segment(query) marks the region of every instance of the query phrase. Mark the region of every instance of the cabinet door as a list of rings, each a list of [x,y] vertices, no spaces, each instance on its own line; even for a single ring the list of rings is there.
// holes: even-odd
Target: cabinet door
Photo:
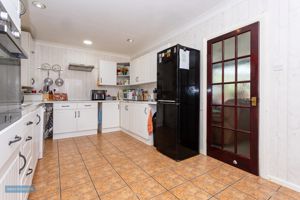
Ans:
[[[100,74],[99,75],[100,81],[99,79],[100,85],[117,85],[117,79],[116,81],[117,71],[117,64],[116,62],[106,61],[101,60],[100,62],[99,71]]]
[[[148,126],[147,128],[148,122],[148,113],[149,113],[148,109],[148,105],[144,104],[135,104],[135,108],[134,110],[135,114],[134,116],[135,122],[134,133],[141,137],[145,139],[149,139],[148,130]]]
[[[107,128],[116,128],[120,126],[119,113],[120,115],[119,108],[119,103],[111,102],[103,103],[102,104],[102,128],[106,129]]]
[[[31,67],[31,44],[30,44],[32,39],[30,33],[26,32],[22,32],[21,43],[21,45],[24,50],[28,56],[28,59],[21,59],[21,85],[24,86],[31,86],[30,80],[31,78],[30,71],[31,73],[30,65]]]
[[[121,120],[120,125],[121,123],[121,128],[126,129],[124,130],[128,130],[130,129],[129,126],[130,121],[129,110],[129,105],[125,103],[121,103],[120,110],[121,115],[120,120]]]
[[[8,167],[3,174],[0,175],[0,199],[3,200],[16,200],[21,198],[21,197],[20,193],[11,191],[13,192],[10,193],[6,192],[6,186],[16,186],[20,185],[19,168],[20,168],[19,163],[19,156],[17,152],[13,154],[12,157],[13,158]]]
[[[155,51],[151,51],[153,52],[149,53],[148,57],[149,67],[149,82],[156,82],[157,80],[157,52]]]
[[[77,131],[92,130],[93,130],[97,129],[98,125],[98,114],[97,114],[98,109],[96,108],[93,108],[89,109],[79,109],[77,115]]]
[[[76,110],[54,110],[53,117],[53,130],[54,134],[64,133],[68,132],[72,132],[77,130],[77,119],[76,121],[77,114]]]
[[[132,60],[130,64],[130,84],[132,85],[136,84],[136,66],[137,64],[136,59],[134,60]]]
[[[35,135],[35,150],[36,154],[35,155],[35,159],[42,158],[43,154],[43,146],[44,138],[43,134],[44,112],[44,108],[40,108],[37,113],[36,115],[35,130],[34,137]]]

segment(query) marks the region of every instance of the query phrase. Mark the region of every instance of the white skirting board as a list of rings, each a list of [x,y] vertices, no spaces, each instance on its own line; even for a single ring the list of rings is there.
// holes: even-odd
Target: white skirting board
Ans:
[[[289,182],[285,180],[272,176],[268,176],[268,179],[276,183],[291,189],[296,191],[299,192],[300,192],[300,186]]]
[[[68,133],[54,134],[53,137],[54,140],[61,139],[70,138],[84,136],[93,135],[97,134],[97,129],[93,130],[85,131],[72,132]]]
[[[138,136],[135,134],[121,128],[121,131],[129,135],[142,142],[148,145],[153,146],[154,142],[153,137],[153,135],[151,136],[149,140],[147,140],[139,136]]]
[[[116,128],[111,128],[103,129],[102,128],[101,133],[107,133],[116,132],[122,130],[118,127]]]

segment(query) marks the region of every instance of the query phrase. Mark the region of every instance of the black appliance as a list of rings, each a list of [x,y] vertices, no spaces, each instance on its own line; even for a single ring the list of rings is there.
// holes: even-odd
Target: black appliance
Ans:
[[[158,53],[157,56],[157,104],[156,123],[154,142],[157,150],[175,160],[182,160],[193,156],[199,154],[199,114],[200,110],[199,106],[200,102],[199,91],[200,81],[199,83],[200,69],[200,51],[190,48],[182,46],[178,44]]]
[[[91,90],[91,100],[96,100],[94,101],[99,100],[106,100],[106,92],[108,91],[104,90]]]
[[[27,58],[21,46],[21,34],[16,27],[12,21],[10,17],[6,11],[1,1],[0,2],[0,62],[0,131],[16,121],[22,116],[21,109],[21,105],[23,100],[23,96],[21,91],[20,62],[20,58]]]

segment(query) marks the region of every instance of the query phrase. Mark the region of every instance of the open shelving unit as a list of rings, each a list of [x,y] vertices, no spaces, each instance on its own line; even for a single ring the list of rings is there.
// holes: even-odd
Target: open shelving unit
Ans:
[[[117,72],[116,70],[117,76],[117,85],[120,86],[126,86],[130,85],[130,63],[117,63]]]

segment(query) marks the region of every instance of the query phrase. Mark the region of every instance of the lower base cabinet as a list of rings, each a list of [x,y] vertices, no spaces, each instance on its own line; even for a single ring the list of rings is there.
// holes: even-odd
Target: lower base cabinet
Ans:
[[[119,102],[104,102],[106,103],[102,103],[102,132],[107,132],[111,130],[116,129],[120,127],[120,106]]]
[[[78,136],[91,133],[96,134],[98,126],[98,103],[90,103],[54,103],[53,122],[53,134],[54,139],[58,139],[71,137]]]
[[[0,135],[5,135],[7,140],[2,143],[6,146],[1,146],[2,148],[7,149],[15,149],[9,155],[8,159],[0,163],[0,200],[27,200],[31,187],[32,181],[38,158],[39,140],[41,136],[42,132],[43,122],[40,117],[43,113],[41,107],[23,117],[6,131],[7,132]],[[6,134],[13,135],[10,137]],[[1,157],[3,152],[0,152]]]
[[[151,139],[148,133],[148,120],[150,108],[148,104],[144,104],[132,103],[121,102],[121,124],[121,128],[134,134],[146,140],[147,140]]]

